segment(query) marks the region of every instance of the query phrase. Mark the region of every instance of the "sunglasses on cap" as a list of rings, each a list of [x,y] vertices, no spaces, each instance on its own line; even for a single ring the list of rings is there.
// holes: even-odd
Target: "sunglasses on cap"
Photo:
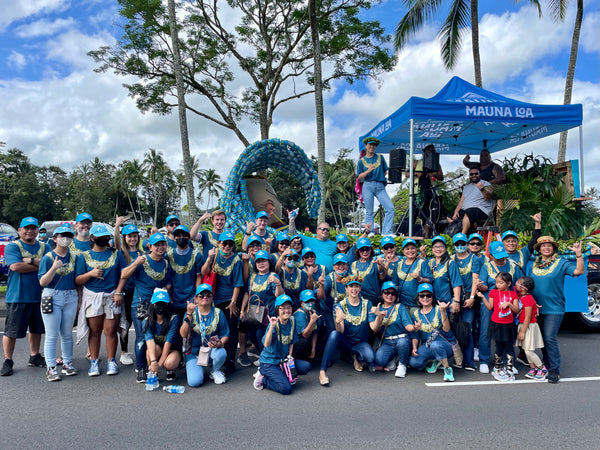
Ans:
[[[419,294],[418,297],[421,298],[432,298],[432,294],[428,293],[429,294]]]

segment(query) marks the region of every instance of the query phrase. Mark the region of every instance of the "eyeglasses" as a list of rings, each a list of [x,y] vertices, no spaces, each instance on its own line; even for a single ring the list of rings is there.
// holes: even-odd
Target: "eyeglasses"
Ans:
[[[390,290],[386,291],[383,291],[382,294],[385,295],[396,295],[396,291]]]
[[[394,245],[390,244],[388,245],[386,245],[382,248],[385,250],[391,250],[397,248]]]
[[[235,243],[231,241],[226,241],[222,242],[222,244],[224,247],[234,247],[235,245]]]
[[[419,294],[419,298],[432,298],[432,294]]]
[[[467,245],[474,246],[482,246],[482,244],[478,242],[469,242],[469,244]]]
[[[330,228],[320,227],[317,228],[317,229],[322,231],[329,232],[330,230]]]
[[[167,225],[167,226],[172,227],[176,227],[180,225],[180,223],[178,222],[169,222]]]

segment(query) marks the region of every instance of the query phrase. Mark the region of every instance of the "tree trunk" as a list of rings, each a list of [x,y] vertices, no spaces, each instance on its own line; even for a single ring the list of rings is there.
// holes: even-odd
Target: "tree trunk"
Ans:
[[[324,117],[323,96],[321,61],[321,53],[318,27],[316,13],[316,0],[309,0],[309,14],[311,30],[311,36],[313,48],[314,64],[314,78],[315,96],[316,118],[317,138],[318,160],[317,169],[318,167],[318,176],[321,192],[321,202],[318,215],[318,223],[325,221],[325,213],[326,209],[324,200],[326,196],[326,181],[325,164],[326,160],[325,143]]]
[[[471,0],[471,20],[472,42],[472,47],[474,67],[475,85],[482,88],[481,59],[480,61],[479,39],[478,14],[478,0]]]
[[[137,219],[136,214],[134,208],[132,204],[131,197],[129,193],[130,192],[127,192],[127,196],[128,200],[131,210],[131,211],[133,215],[134,222],[137,222]]]
[[[177,23],[174,0],[168,0],[168,7],[170,32],[172,44],[173,58],[178,104],[179,122],[185,181],[190,223],[194,222],[197,216],[195,202],[193,177],[189,141],[185,99],[185,91],[182,73],[182,66],[179,45]]]
[[[584,3],[583,0],[577,0],[577,11],[573,34],[569,61],[567,75],[565,85],[564,100],[564,104],[570,104],[572,95],[574,76],[577,58],[579,41],[581,29],[583,14]],[[566,157],[566,151],[568,130],[560,133],[560,135],[557,162],[564,162]]]

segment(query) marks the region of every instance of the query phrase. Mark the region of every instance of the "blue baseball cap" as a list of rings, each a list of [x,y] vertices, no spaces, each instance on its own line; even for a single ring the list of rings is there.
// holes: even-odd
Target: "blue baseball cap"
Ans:
[[[427,283],[422,283],[418,286],[417,293],[426,292],[424,291],[433,293],[433,288],[431,284]]]
[[[256,213],[255,220],[259,219],[260,218],[267,218],[268,220],[268,213],[264,211],[260,211]]]
[[[204,283],[202,284],[200,284],[196,289],[195,296],[196,296],[203,292],[208,291],[212,294],[213,292],[212,287],[210,284]]]
[[[315,300],[316,302],[316,296],[315,296],[313,291],[309,289],[305,289],[307,290],[303,290],[300,295],[300,301],[303,302],[310,302],[308,301]]]
[[[337,235],[336,238],[335,242],[337,243],[342,242],[349,242],[349,239],[347,235],[342,233],[341,233]]]
[[[295,239],[302,239],[302,236],[298,234],[294,234],[296,235],[291,236],[290,240],[293,241]]]
[[[357,250],[361,250],[359,249],[366,247],[371,247],[371,243],[369,239],[367,238],[361,238],[357,240],[356,246]]]
[[[277,242],[286,241],[290,241],[290,238],[288,234],[284,232],[278,232],[276,236],[276,240]]]
[[[256,252],[255,257],[255,261],[257,261],[261,259],[269,260],[269,253],[265,250],[260,250]]]
[[[382,248],[383,247],[386,245],[387,245],[391,244],[395,246],[396,244],[395,239],[391,236],[384,236],[381,240],[380,244]]]
[[[402,244],[402,249],[403,249],[408,245],[415,245],[413,246],[417,247],[416,241],[414,239],[410,238],[405,238],[407,239],[403,239]]]
[[[60,234],[69,234],[74,235],[74,233],[71,228],[68,224],[63,224],[56,228],[53,233],[53,236]]]
[[[473,233],[469,235],[468,240],[469,242],[473,240],[473,239],[477,239],[481,242],[483,243],[483,237],[478,233]]]
[[[256,242],[257,242],[262,246],[264,243],[263,239],[255,235],[251,235],[253,236],[248,237],[247,242],[247,246],[249,246]]]
[[[148,241],[149,245],[154,245],[160,242],[166,242],[166,238],[160,233],[159,232],[155,233],[150,236]]]
[[[178,231],[186,234],[189,236],[190,236],[190,232],[188,227],[184,225],[178,225],[173,231],[173,235],[175,235]]]
[[[151,304],[155,304],[160,302],[169,303],[170,301],[169,293],[163,290],[155,290],[152,296],[151,300]]]
[[[81,222],[85,220],[89,220],[91,223],[93,220],[91,214],[85,212],[77,215],[75,221],[77,222]]]
[[[513,237],[517,239],[518,241],[518,236],[516,232],[512,230],[506,230],[502,235],[502,241],[503,241],[508,237]]]
[[[289,252],[288,256],[294,256],[299,257],[299,255],[297,251],[293,249],[290,249],[290,254]]]
[[[39,227],[39,224],[37,219],[33,217],[26,217],[22,219],[20,223],[19,228],[21,228],[32,225],[36,227]]]
[[[466,243],[468,238],[467,239],[467,235],[463,233],[458,233],[453,237],[452,241],[454,245],[456,242],[463,241]]]
[[[433,238],[431,242],[432,246],[435,242],[441,242],[445,245],[447,245],[447,243],[446,239],[442,236],[439,235],[434,237]]]
[[[225,231],[220,234],[219,239],[220,242],[228,241],[232,241],[235,242],[235,235],[230,231]]]
[[[396,285],[396,284],[391,281],[386,281],[382,286],[381,290],[382,292],[387,289],[393,289],[397,291],[398,289]]]
[[[280,306],[284,304],[289,302],[289,303],[293,304],[293,302],[290,296],[284,294],[277,297],[274,306],[276,307],[275,308]]]
[[[508,257],[508,253],[506,251],[502,242],[498,241],[495,241],[489,244],[489,251],[490,255],[494,257],[496,259],[500,259]]]
[[[93,225],[90,231],[90,235],[97,237],[107,236],[111,236],[111,234],[108,230],[105,225],[99,224]]]
[[[176,215],[173,214],[166,217],[165,224],[168,224],[171,220],[175,220],[180,221],[179,217]]]
[[[311,247],[307,247],[302,250],[302,252],[301,257],[304,258],[307,254],[311,253],[316,256],[316,255],[315,251],[310,248]]]
[[[350,264],[349,263],[349,261],[347,255],[343,253],[339,253],[335,255],[334,256],[333,261],[333,265],[340,263]]]
[[[139,230],[137,226],[133,224],[129,224],[122,228],[122,235],[128,235],[134,233],[139,233]]]

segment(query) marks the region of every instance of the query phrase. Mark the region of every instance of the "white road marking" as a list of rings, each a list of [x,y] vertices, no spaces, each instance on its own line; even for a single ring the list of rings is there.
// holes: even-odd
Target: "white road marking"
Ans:
[[[495,380],[483,381],[461,382],[449,382],[427,383],[424,384],[428,387],[442,387],[465,386],[494,385],[509,385],[529,383],[537,384],[538,383],[547,383],[547,380],[543,381],[538,381],[526,379],[520,379],[515,381],[505,382],[500,382]],[[600,377],[575,377],[573,378],[561,378],[559,383],[568,382],[595,381],[600,381]]]

